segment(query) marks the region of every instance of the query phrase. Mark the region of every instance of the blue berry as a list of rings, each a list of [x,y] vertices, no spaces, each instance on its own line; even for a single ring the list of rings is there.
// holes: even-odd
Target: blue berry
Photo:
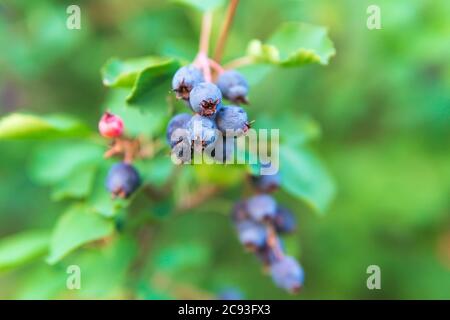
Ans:
[[[295,231],[297,226],[295,217],[291,211],[286,208],[282,206],[278,206],[274,220],[274,225],[276,229],[277,232],[282,233],[291,233]]]
[[[267,238],[267,231],[265,225],[251,220],[245,220],[237,224],[237,229],[240,242],[248,249],[253,251],[257,249],[265,246]]]
[[[277,205],[275,199],[269,195],[265,194],[259,194],[261,195],[256,195],[248,199],[246,205],[247,211],[249,215],[252,219],[256,221],[273,220],[276,214]]]
[[[192,65],[188,65],[180,68],[175,74],[172,80],[172,88],[176,93],[178,99],[189,100],[190,93],[193,88],[198,84],[204,81],[203,75],[201,71]]]
[[[250,126],[249,126],[247,113],[241,107],[233,105],[224,106],[219,109],[216,116],[216,121],[218,129],[222,132],[223,135],[230,136],[240,136],[247,132]]]
[[[197,113],[203,116],[210,117],[214,116],[218,107],[222,100],[222,95],[219,89],[215,84],[207,82],[202,82],[195,86],[191,91],[189,100],[192,109]]]
[[[256,256],[260,259],[265,267],[272,265],[277,259],[277,255],[275,251],[271,246],[265,245],[265,246],[258,248],[255,252]]]
[[[178,143],[186,136],[187,132],[186,128],[187,124],[192,117],[192,115],[186,113],[182,113],[174,116],[170,121],[167,127],[166,133],[166,137],[169,144],[172,148]]]
[[[236,203],[233,208],[231,214],[232,221],[235,223],[241,222],[247,219],[248,217],[246,205],[246,201],[241,200]]]
[[[240,290],[233,288],[229,288],[222,290],[218,295],[218,300],[243,300],[244,298],[243,294]]]
[[[250,177],[253,187],[260,192],[264,192],[267,193],[272,192],[278,189],[280,185],[280,177],[278,173],[271,175],[253,175]]]
[[[249,88],[248,84],[245,78],[238,72],[234,70],[224,71],[218,78],[217,84],[225,98],[235,103],[248,103],[247,96]]]
[[[277,286],[286,290],[293,293],[298,292],[303,284],[304,280],[304,272],[302,268],[299,264],[293,257],[287,256],[283,256],[282,258],[275,262],[271,266],[271,274],[273,280]]]
[[[109,171],[106,181],[106,187],[114,196],[118,196],[123,198],[127,198],[129,196],[139,187],[141,182],[139,174],[135,168],[131,165],[122,162],[113,165]]]
[[[213,158],[217,161],[221,163],[226,163],[227,159],[228,160],[235,156],[234,155],[235,142],[233,138],[229,138],[225,137],[221,136],[223,137],[219,137],[212,153],[211,154]]]
[[[177,164],[186,163],[190,163],[193,155],[191,141],[189,137],[189,134],[187,134],[187,138],[185,138],[185,133],[183,130],[180,134],[180,136],[182,136],[180,141],[175,145],[174,146],[171,151],[172,156],[172,160]],[[175,132],[175,135],[177,135],[177,132]]]
[[[187,124],[187,128],[190,140],[191,140],[194,147],[198,144],[201,145],[202,149],[207,148],[205,147],[213,146],[216,142],[218,138],[218,132],[214,121],[206,117],[197,114],[192,117]]]

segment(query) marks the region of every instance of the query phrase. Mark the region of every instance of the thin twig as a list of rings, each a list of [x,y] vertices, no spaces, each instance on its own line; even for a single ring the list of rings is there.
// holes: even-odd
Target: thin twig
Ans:
[[[219,63],[212,59],[209,59],[209,63],[211,67],[212,68],[219,74],[223,73],[224,71],[224,69]]]
[[[209,46],[209,42],[211,33],[212,23],[212,12],[207,11],[203,16],[200,36],[199,47],[199,51],[193,63],[202,70],[204,77],[207,82],[212,82],[212,77],[208,58]]]
[[[230,62],[223,66],[223,68],[227,70],[230,69],[236,69],[254,63],[254,61],[252,57],[248,56],[244,56],[242,57],[241,57],[231,61]]]
[[[267,240],[267,244],[273,251],[276,256],[277,259],[281,259],[284,255],[282,249],[281,251],[281,246],[278,238],[276,232],[271,224],[267,224],[267,231],[268,235]]]
[[[181,211],[185,211],[194,208],[202,203],[203,203],[208,199],[216,195],[221,192],[221,188],[217,187],[219,186],[209,185],[211,186],[206,186],[202,188],[199,188],[195,193],[186,195],[186,196],[181,199],[179,204],[178,205],[178,209]]]
[[[209,41],[211,32],[212,24],[212,12],[208,11],[203,15],[202,22],[202,23],[199,46],[199,53],[203,54],[208,55],[209,47]]]
[[[217,44],[215,52],[214,59],[216,62],[220,63],[222,57],[229,31],[231,25],[238,5],[239,4],[239,0],[231,0],[231,1],[228,8],[227,13],[222,26]]]

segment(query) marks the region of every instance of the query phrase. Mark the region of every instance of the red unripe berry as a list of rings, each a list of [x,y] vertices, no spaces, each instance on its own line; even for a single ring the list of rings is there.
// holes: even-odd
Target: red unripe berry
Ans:
[[[122,135],[124,129],[124,125],[123,120],[119,117],[115,115],[108,112],[105,112],[103,116],[101,118],[98,127],[99,127],[99,131],[102,136],[108,138],[114,138],[118,137]]]

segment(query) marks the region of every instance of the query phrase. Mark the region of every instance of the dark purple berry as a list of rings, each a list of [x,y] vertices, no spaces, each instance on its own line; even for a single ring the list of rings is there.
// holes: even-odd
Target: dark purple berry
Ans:
[[[248,84],[245,78],[238,72],[234,70],[229,70],[220,74],[218,79],[217,84],[225,98],[237,104],[244,103],[244,104],[248,103],[247,97],[249,88]]]
[[[295,293],[299,291],[303,284],[304,280],[304,272],[302,268],[299,264],[293,257],[287,256],[283,256],[282,258],[274,262],[271,266],[271,272],[272,278],[275,283],[278,287],[282,288],[290,292]]]
[[[188,137],[187,132],[187,124],[193,116],[187,113],[183,113],[174,116],[170,121],[167,128],[166,133],[166,137],[169,144],[172,149],[177,143],[178,143]]]
[[[203,75],[201,71],[197,68],[191,65],[187,65],[180,68],[175,74],[172,80],[172,88],[176,93],[177,98],[180,99],[189,100],[191,90],[198,84],[204,81]]]
[[[251,220],[245,220],[237,224],[237,230],[240,242],[249,250],[254,251],[259,248],[261,248],[265,246],[267,238],[267,231],[265,225]]]
[[[214,121],[206,117],[199,115],[194,115],[187,124],[187,128],[190,139],[194,148],[198,145],[203,149],[207,147],[212,146],[216,143],[219,135]]]
[[[282,206],[278,206],[274,220],[274,225],[278,233],[291,233],[295,231],[297,227],[296,221],[295,217],[291,211],[286,208]]]
[[[259,194],[261,195],[256,195],[248,199],[246,203],[247,211],[249,215],[252,219],[256,221],[273,220],[276,214],[277,205],[275,199],[269,195],[265,194]]]
[[[224,106],[219,109],[216,116],[216,121],[218,129],[226,136],[240,136],[246,133],[250,127],[247,114],[244,109],[238,106],[230,105],[228,106]]]
[[[215,115],[217,108],[220,104],[222,100],[222,95],[219,89],[215,84],[207,82],[202,82],[195,86],[191,91],[189,100],[191,107],[194,111],[199,114],[206,117],[212,117]]]
[[[139,174],[135,168],[131,165],[122,162],[113,165],[109,171],[106,181],[106,186],[109,191],[115,196],[123,198],[127,198],[139,187],[141,182]]]
[[[234,139],[222,136],[218,138],[218,139],[211,154],[214,159],[220,163],[226,163],[226,162],[234,157],[235,143]]]
[[[250,179],[253,186],[257,191],[265,193],[269,193],[274,191],[278,189],[280,186],[280,176],[277,172],[276,174],[268,175],[254,175],[250,176]]]

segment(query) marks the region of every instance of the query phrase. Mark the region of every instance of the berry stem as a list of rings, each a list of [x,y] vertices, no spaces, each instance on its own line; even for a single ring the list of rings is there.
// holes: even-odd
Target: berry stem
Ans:
[[[226,16],[222,25],[214,56],[214,60],[219,63],[220,63],[223,53],[228,35],[237,7],[239,3],[239,0],[231,0],[230,4],[229,4]]]
[[[277,259],[281,259],[284,255],[282,249],[281,251],[281,246],[273,226],[271,225],[267,225],[267,230],[268,234],[267,245],[272,248],[275,254]]]
[[[178,209],[183,212],[193,208],[203,203],[208,199],[218,194],[222,189],[217,186],[213,185],[209,185],[202,188],[200,188],[197,192],[187,195],[181,199],[178,205]]]
[[[209,63],[212,69],[213,69],[219,74],[223,73],[224,71],[224,69],[219,63],[212,59],[209,59]]]
[[[203,15],[202,22],[202,24],[200,37],[199,50],[199,54],[203,54],[207,56],[208,56],[209,47],[209,43],[212,25],[212,12],[208,11]]]
[[[199,48],[199,52],[194,62],[194,64],[198,66],[202,71],[204,75],[204,77],[207,82],[211,82],[212,78],[208,56],[210,35],[211,35],[212,21],[213,15],[212,17],[212,12],[208,11],[203,15],[201,31],[200,37]]]
[[[225,69],[234,69],[242,67],[254,63],[254,61],[252,57],[248,56],[245,56],[241,57],[231,61],[222,67]]]

